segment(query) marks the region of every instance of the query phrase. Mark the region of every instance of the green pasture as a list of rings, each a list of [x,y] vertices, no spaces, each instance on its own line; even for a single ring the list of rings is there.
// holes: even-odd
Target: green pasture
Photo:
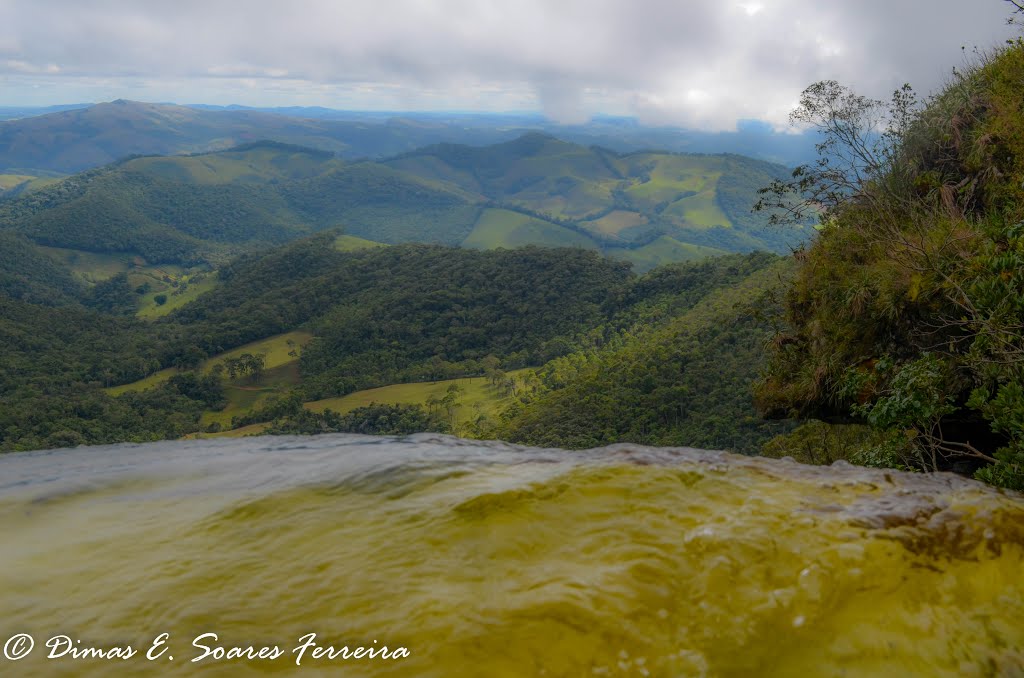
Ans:
[[[297,361],[297,355],[292,355],[311,339],[313,335],[303,331],[293,331],[249,343],[209,358],[200,365],[200,372],[210,373],[215,365],[229,358],[238,357],[245,353],[265,355],[265,370],[261,382],[257,386],[270,388],[278,385],[274,378],[297,381],[297,377],[286,371],[275,373],[276,369]],[[156,386],[170,378],[177,371],[173,368],[166,368],[133,383],[108,388],[104,391],[113,397],[127,392],[142,391]],[[225,387],[239,386],[243,390],[248,390],[247,378],[243,378],[228,383]],[[250,396],[239,394],[238,398],[241,402]]]
[[[355,392],[342,397],[321,400],[305,403],[306,408],[315,412],[322,412],[327,409],[343,414],[359,407],[367,406],[372,403],[387,404],[420,404],[425,406],[431,396],[440,399],[446,395],[448,387],[455,383],[461,390],[457,399],[458,405],[454,412],[456,428],[475,421],[481,416],[494,417],[508,397],[498,386],[492,385],[485,376],[438,381],[398,384]],[[506,373],[511,377],[515,378],[521,387],[524,379],[533,372],[530,367]]]
[[[593,231],[608,235],[617,235],[623,230],[631,227],[643,225],[647,223],[647,218],[636,212],[621,210],[616,210],[598,219],[582,222],[583,226]]]
[[[729,253],[723,250],[681,242],[670,237],[663,235],[645,246],[633,249],[610,249],[605,252],[608,256],[632,262],[636,272],[643,273],[661,265],[678,262],[696,260],[714,256],[720,256]]]
[[[385,247],[386,244],[346,234],[343,234],[338,236],[334,242],[334,248],[339,251],[346,252],[354,251],[378,247]]]
[[[513,248],[531,244],[555,247],[580,247],[592,249],[596,248],[595,243],[586,236],[553,223],[544,221],[530,216],[503,209],[485,209],[469,235],[463,242],[461,246],[478,249]]]

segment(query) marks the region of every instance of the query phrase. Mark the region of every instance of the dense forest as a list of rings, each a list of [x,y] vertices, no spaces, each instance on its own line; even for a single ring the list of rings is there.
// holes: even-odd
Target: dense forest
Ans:
[[[122,276],[79,292],[77,300],[57,307],[6,298],[0,328],[7,349],[0,364],[3,393],[0,446],[11,449],[173,437],[200,430],[200,415],[225,407],[225,390],[240,362],[223,361],[216,372],[198,369],[211,357],[262,338],[300,329],[313,336],[297,355],[298,378],[275,398],[236,420],[239,425],[275,420],[275,430],[405,430],[419,426],[449,431],[451,423],[412,406],[398,411],[369,410],[372,417],[322,415],[314,425],[300,403],[393,383],[430,381],[487,374],[544,365],[531,391],[519,391],[501,425],[517,439],[544,442],[530,431],[524,415],[570,380],[563,365],[615,358],[648,335],[670,338],[681,332],[692,336],[691,352],[706,341],[717,353],[706,362],[728,364],[736,377],[713,380],[704,367],[683,370],[692,383],[674,392],[676,412],[698,400],[696,393],[714,381],[710,396],[686,416],[619,431],[619,439],[680,441],[688,429],[703,431],[702,443],[753,450],[773,427],[755,426],[741,435],[726,431],[714,409],[720,405],[751,420],[749,385],[757,360],[735,346],[753,347],[766,330],[736,303],[753,301],[746,289],[779,266],[773,255],[736,255],[697,264],[677,264],[639,277],[624,264],[581,249],[528,248],[484,252],[415,244],[342,253],[331,246],[334,234],[322,234],[263,253],[242,257],[219,270],[216,290],[153,322],[115,314],[118,288],[131,295]],[[146,388],[112,395],[103,389],[138,380],[168,368],[173,375]],[[623,383],[622,389],[640,388],[648,400],[631,405],[634,409],[665,395],[669,385]],[[563,434],[558,443],[579,447],[578,432]],[[705,324],[689,330],[688,312]],[[655,350],[634,360],[661,361]],[[715,339],[700,333],[718,324]],[[593,415],[581,408],[574,416],[587,419]],[[668,371],[654,380],[672,379]]]
[[[750,385],[757,376],[769,327],[766,305],[788,276],[791,263],[765,254],[683,267],[659,269],[631,291],[636,301],[619,320],[613,339],[572,352],[542,366],[531,389],[504,413],[501,422],[491,430],[481,430],[482,436],[538,445],[583,448],[625,441],[649,444],[728,449],[755,455],[768,438],[784,431],[787,425],[761,420],[753,410]]]
[[[436,379],[479,372],[478,360],[495,353],[510,365],[536,364],[544,359],[547,343],[600,323],[632,279],[627,265],[578,249],[554,250],[534,247],[486,252],[422,245],[409,245],[347,253],[332,251],[328,234],[291,245],[267,256],[240,262],[220,273],[226,279],[216,294],[205,297],[173,314],[168,321],[190,327],[190,343],[208,354],[305,325],[316,337],[303,352],[300,363],[306,400],[394,382]]]

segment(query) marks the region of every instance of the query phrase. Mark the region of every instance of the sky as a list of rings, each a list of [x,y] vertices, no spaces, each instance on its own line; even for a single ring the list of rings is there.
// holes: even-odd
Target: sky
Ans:
[[[46,105],[126,99],[145,101],[272,106],[320,106],[353,110],[538,111],[561,123],[584,122],[594,114],[632,115],[644,122],[711,131],[733,130],[740,120],[761,120],[783,130],[803,88],[819,79],[835,79],[863,94],[882,99],[906,81],[922,94],[933,92],[957,69],[1020,32],[1006,24],[1011,7],[1001,0],[355,0],[0,0],[0,105]]]

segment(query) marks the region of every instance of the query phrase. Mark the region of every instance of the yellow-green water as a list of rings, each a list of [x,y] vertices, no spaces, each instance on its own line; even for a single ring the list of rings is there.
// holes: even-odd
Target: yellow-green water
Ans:
[[[0,643],[25,632],[35,639],[35,649],[19,662],[0,657],[0,676],[262,675],[418,676],[1024,676],[1024,500],[953,476],[908,475],[848,467],[822,468],[708,452],[617,447],[583,453],[527,449],[424,435],[401,440],[350,436],[195,441],[0,456]],[[310,632],[319,646],[408,649],[405,658],[313,659],[311,646],[297,667],[295,649]],[[47,640],[63,633],[81,650],[131,646],[138,654],[128,659],[48,658]],[[278,647],[277,659],[204,659],[192,640],[208,632],[220,638],[198,642],[209,647]],[[161,632],[169,634],[163,655],[149,661],[145,655]]]

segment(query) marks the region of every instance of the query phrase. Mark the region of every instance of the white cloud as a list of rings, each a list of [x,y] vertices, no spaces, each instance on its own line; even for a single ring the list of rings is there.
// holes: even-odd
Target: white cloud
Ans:
[[[781,127],[801,90],[816,79],[835,78],[873,96],[884,96],[907,80],[925,92],[935,88],[961,59],[961,46],[992,46],[1008,36],[1006,3],[999,0],[869,0],[837,3],[814,0],[689,0],[379,0],[375,2],[326,0],[270,1],[186,0],[164,3],[121,0],[52,0],[32,3],[0,0],[0,75],[7,76],[0,104],[61,102],[116,97],[119,92],[150,100],[261,105],[314,104],[352,108],[407,108],[507,110],[538,108],[563,121],[579,120],[598,112],[637,114],[647,121],[730,130],[739,119],[761,119]]]

